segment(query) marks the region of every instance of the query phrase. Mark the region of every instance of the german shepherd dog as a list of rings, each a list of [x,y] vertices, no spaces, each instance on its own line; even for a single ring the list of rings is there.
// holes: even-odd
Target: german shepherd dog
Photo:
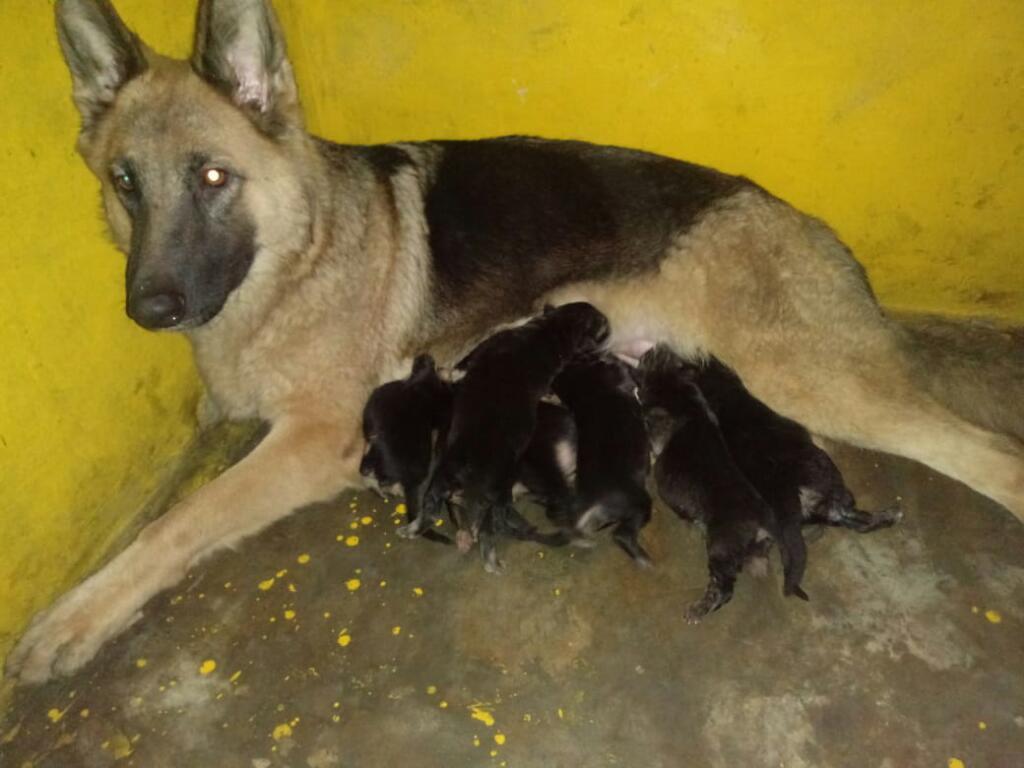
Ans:
[[[638,366],[639,392],[655,455],[654,478],[660,497],[682,519],[697,523],[705,534],[709,580],[703,596],[686,609],[686,620],[695,623],[731,600],[736,580],[746,562],[765,556],[772,540],[778,545],[785,574],[784,594],[808,599],[799,584],[806,566],[806,549],[798,522],[795,529],[787,529],[734,460],[720,428],[718,419],[696,383],[695,369],[686,365],[666,346],[660,343],[642,357]]]
[[[456,391],[451,420],[441,458],[424,497],[424,513],[428,519],[438,516],[441,505],[455,492],[462,491],[464,503],[456,507],[457,544],[464,553],[478,540],[486,570],[496,573],[503,569],[496,552],[496,538],[503,534],[552,545],[566,545],[571,539],[566,533],[540,534],[512,507],[512,493],[525,453],[535,432],[539,404],[564,366],[578,355],[596,351],[607,340],[610,331],[607,318],[588,303],[576,302],[553,308],[545,307],[543,314],[518,327],[505,329],[487,338],[460,364],[466,371]]]
[[[127,255],[126,304],[128,315],[145,328],[182,331],[190,340],[206,391],[205,418],[261,418],[272,424],[268,435],[246,458],[150,524],[123,552],[36,618],[7,660],[7,673],[27,683],[75,671],[135,619],[148,598],[178,582],[196,561],[256,533],[295,509],[359,485],[361,407],[375,385],[401,375],[421,351],[448,365],[497,324],[532,314],[546,303],[587,300],[610,318],[616,351],[661,341],[684,353],[711,352],[736,371],[761,401],[822,435],[915,459],[968,484],[1024,518],[1024,360],[1021,347],[979,327],[975,334],[999,353],[980,356],[946,325],[911,326],[880,309],[860,264],[830,229],[747,180],[653,154],[578,142],[517,138],[361,146],[336,145],[307,133],[285,44],[268,0],[200,0],[191,59],[177,62],[153,53],[121,20],[108,0],[58,0],[55,5],[58,33],[81,118],[78,151],[98,179],[112,240]]]

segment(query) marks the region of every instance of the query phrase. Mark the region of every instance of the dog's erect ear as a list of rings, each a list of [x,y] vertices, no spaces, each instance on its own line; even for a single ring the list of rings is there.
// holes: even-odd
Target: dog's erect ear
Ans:
[[[55,6],[58,39],[73,80],[73,98],[82,118],[82,129],[87,132],[113,102],[118,92],[126,83],[146,70],[147,63],[143,45],[121,20],[108,0],[58,0]]]
[[[269,0],[201,0],[197,15],[194,46],[191,62],[194,70],[208,82],[226,95],[247,113],[261,129],[270,134],[277,134],[289,123],[299,120],[297,90],[291,65],[287,57],[284,38]]]
[[[426,375],[430,375],[436,373],[436,365],[434,360],[430,354],[420,354],[414,360],[411,373],[411,378],[418,378]]]

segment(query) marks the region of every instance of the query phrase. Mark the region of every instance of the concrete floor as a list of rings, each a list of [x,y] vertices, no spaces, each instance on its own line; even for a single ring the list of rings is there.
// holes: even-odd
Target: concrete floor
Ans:
[[[684,624],[680,611],[703,587],[704,557],[700,534],[660,510],[644,537],[657,568],[640,572],[608,540],[595,550],[542,550],[525,543],[505,546],[506,576],[484,574],[477,558],[460,558],[453,549],[397,538],[395,504],[361,493],[297,514],[239,548],[199,566],[180,587],[151,601],[143,620],[74,678],[19,692],[0,729],[0,763],[4,768],[102,766],[254,768],[354,768],[500,766],[531,768],[610,766],[714,768],[936,767],[1022,768],[1024,756],[1024,528],[1006,512],[957,484],[903,461],[838,447],[833,451],[864,507],[883,506],[901,495],[907,517],[896,529],[865,536],[830,530],[812,546],[806,588],[813,602],[782,599],[777,561],[768,579],[741,578],[734,601],[699,627]]]

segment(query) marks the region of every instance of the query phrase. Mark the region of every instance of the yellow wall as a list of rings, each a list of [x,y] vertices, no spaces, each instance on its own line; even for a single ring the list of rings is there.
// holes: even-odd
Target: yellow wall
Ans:
[[[3,0],[0,11],[4,40],[0,48],[0,414],[0,659],[28,617],[87,572],[156,484],[168,460],[190,437],[196,378],[184,340],[144,333],[126,318],[123,307],[124,261],[106,241],[99,211],[98,184],[73,152],[78,120],[70,100],[70,80],[56,47],[51,4],[32,0]],[[122,0],[119,4],[143,33],[182,53],[189,47],[191,19],[168,3],[158,12],[148,0]]]
[[[751,177],[793,203],[828,220],[867,265],[882,299],[905,308],[977,312],[1024,320],[1024,20],[1020,0],[890,0],[884,3],[828,0],[290,0],[282,9],[313,129],[354,141],[528,133],[630,145],[697,161]]]
[[[1018,260],[1024,235],[1024,17],[1018,0],[850,3],[845,0],[403,0],[278,0],[313,129],[340,140],[363,141],[524,133],[581,138],[647,148],[747,174],[778,194],[832,222],[867,264],[883,299],[905,307],[994,314],[1024,320],[1024,272]],[[29,614],[65,588],[93,564],[190,431],[195,381],[182,340],[138,331],[123,315],[122,260],[103,239],[95,183],[72,152],[76,121],[53,33],[49,2],[6,0],[0,6],[0,96],[3,145],[0,181],[0,543],[0,656]],[[142,36],[165,52],[183,54],[189,46],[192,17],[177,0],[118,0],[123,15]]]

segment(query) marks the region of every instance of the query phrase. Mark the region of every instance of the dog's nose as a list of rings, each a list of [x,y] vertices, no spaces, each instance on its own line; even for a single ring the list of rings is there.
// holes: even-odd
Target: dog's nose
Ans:
[[[144,328],[151,329],[170,328],[180,323],[185,317],[186,305],[184,296],[176,290],[170,289],[150,289],[132,296],[129,301],[128,312],[129,316]]]

